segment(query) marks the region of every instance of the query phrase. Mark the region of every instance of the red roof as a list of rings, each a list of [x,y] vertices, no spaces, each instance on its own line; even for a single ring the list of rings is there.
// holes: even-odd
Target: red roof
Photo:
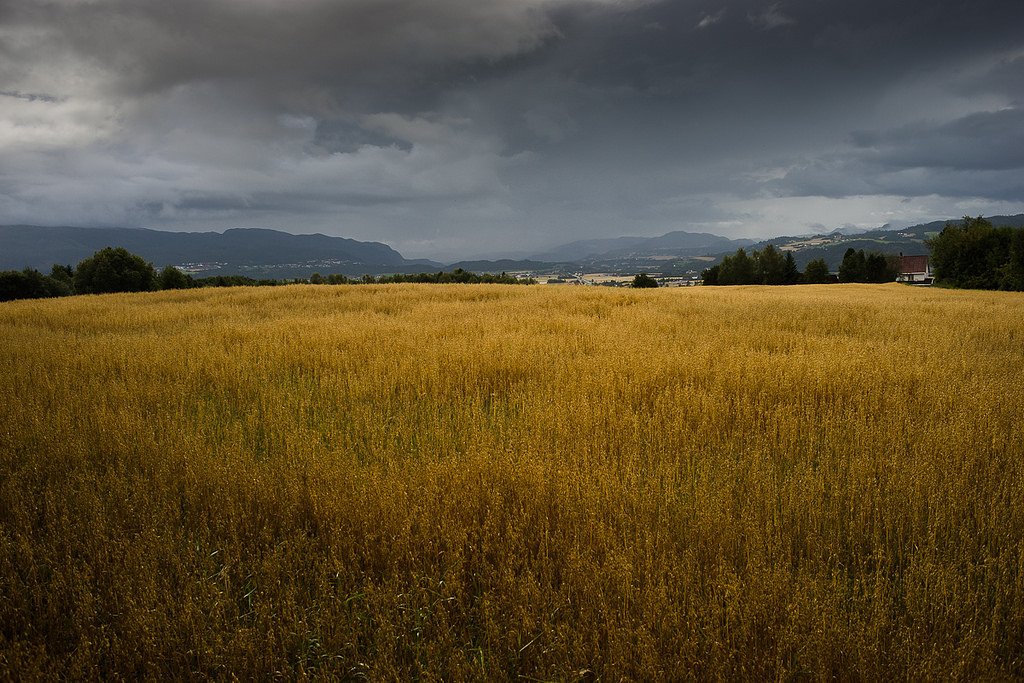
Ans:
[[[926,273],[928,266],[928,256],[924,255],[917,255],[913,256],[900,256],[900,272],[904,274],[913,273]]]

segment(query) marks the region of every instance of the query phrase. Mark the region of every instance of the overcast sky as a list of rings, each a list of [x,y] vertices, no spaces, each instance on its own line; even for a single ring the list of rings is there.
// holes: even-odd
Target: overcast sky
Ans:
[[[187,230],[263,227],[385,241],[409,257],[439,258],[525,253],[578,238],[660,234],[677,229],[752,237],[1024,211],[1024,3],[1020,0],[739,0],[0,0],[0,224],[108,225]]]

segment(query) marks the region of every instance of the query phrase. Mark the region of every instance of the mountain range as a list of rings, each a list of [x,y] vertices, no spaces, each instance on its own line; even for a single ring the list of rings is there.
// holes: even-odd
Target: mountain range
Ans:
[[[533,256],[531,260],[545,262],[575,262],[597,257],[609,258],[648,255],[698,256],[720,252],[754,244],[753,240],[741,239],[735,240],[708,233],[694,233],[682,231],[673,231],[657,237],[626,236],[615,238],[582,240],[572,242]]]
[[[160,267],[172,265],[199,276],[227,274],[281,278],[307,277],[314,272],[351,275],[422,272],[459,268],[476,272],[523,271],[543,272],[570,271],[626,273],[655,272],[666,274],[694,274],[740,248],[759,249],[769,245],[792,252],[800,269],[813,259],[823,258],[834,271],[848,248],[912,255],[929,253],[925,240],[943,229],[947,220],[904,227],[883,226],[872,230],[836,230],[816,235],[783,236],[757,242],[747,239],[731,239],[712,234],[675,231],[654,237],[625,236],[616,238],[579,240],[540,252],[527,259],[480,260],[445,263],[422,259],[407,259],[387,244],[316,234],[293,234],[267,229],[239,228],[218,232],[172,232],[131,228],[46,227],[22,225],[0,226],[0,271],[31,267],[47,272],[54,263],[74,265],[105,246],[121,246]],[[1024,227],[1024,214],[989,217],[994,224]]]
[[[887,254],[921,255],[930,253],[926,240],[940,232],[948,223],[961,224],[962,219],[947,221],[938,221],[902,227],[887,225],[871,230],[834,231],[826,234],[793,237],[785,236],[768,239],[753,245],[754,250],[770,244],[793,252],[796,263],[802,270],[810,260],[824,259],[832,270],[837,270],[847,249],[851,248],[868,252],[875,251]],[[987,217],[993,224],[999,226],[1024,227],[1024,214],[1008,216],[1003,215]]]
[[[298,235],[267,229],[239,228],[218,232],[170,232],[145,229],[119,228],[46,227],[18,225],[0,227],[0,269],[18,269],[26,267],[48,270],[55,263],[74,265],[98,250],[108,246],[123,247],[160,267],[171,264],[198,275],[241,274],[256,277],[307,277],[314,271],[352,275],[421,271],[440,268],[442,264],[426,260],[409,260],[386,244],[315,234]]]

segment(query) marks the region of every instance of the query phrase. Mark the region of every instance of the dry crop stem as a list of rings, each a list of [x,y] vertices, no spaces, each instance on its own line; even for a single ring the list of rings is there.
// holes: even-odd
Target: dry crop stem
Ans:
[[[383,680],[572,680],[1005,678],[1024,674],[1024,299],[1012,294],[913,289],[895,285],[623,291],[534,287],[400,285],[355,287],[299,286],[74,298],[0,305],[0,676],[267,678],[274,675]]]

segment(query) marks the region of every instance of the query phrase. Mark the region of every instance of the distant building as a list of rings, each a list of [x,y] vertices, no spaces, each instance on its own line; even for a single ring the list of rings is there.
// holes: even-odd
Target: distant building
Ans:
[[[924,285],[930,285],[933,281],[933,275],[930,268],[929,257],[926,255],[919,255],[905,256],[900,253],[900,271],[897,277],[897,281],[911,284]]]

